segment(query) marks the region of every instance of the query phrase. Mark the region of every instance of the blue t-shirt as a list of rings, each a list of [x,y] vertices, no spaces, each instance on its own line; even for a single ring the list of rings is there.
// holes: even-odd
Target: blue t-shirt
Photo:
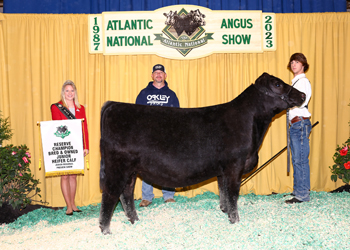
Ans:
[[[149,82],[148,86],[139,93],[136,100],[136,104],[147,105],[153,106],[152,105],[171,107],[179,107],[179,101],[174,91],[168,88],[168,84],[165,80],[165,86],[160,89],[157,88],[153,86],[153,82]]]

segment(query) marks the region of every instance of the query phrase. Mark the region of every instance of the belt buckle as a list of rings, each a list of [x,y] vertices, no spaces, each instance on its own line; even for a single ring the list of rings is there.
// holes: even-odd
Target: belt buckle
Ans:
[[[291,121],[290,123],[293,124],[295,123],[303,120],[304,119],[298,116],[295,116]]]

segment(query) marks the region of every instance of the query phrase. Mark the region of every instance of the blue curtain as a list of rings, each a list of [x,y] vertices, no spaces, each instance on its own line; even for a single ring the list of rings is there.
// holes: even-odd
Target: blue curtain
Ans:
[[[323,12],[346,12],[346,0],[40,0],[39,2],[36,0],[4,0],[4,13],[54,13],[58,14],[62,13],[83,13],[88,14],[92,13],[96,14],[106,11],[140,11],[144,10],[149,11],[171,5],[188,4],[201,6],[214,10],[262,10],[263,12],[286,13],[300,13]]]

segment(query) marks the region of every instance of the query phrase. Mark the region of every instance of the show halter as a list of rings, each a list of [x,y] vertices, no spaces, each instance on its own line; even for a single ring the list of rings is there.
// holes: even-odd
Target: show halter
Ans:
[[[300,80],[298,79],[291,87],[287,93],[288,94],[284,94],[280,95],[271,90],[269,91],[267,88],[263,87],[264,88],[259,88],[254,85],[259,91],[264,93],[266,95],[273,97],[278,97],[282,100],[286,102],[288,104],[287,100],[288,100],[290,92],[295,84]],[[289,175],[290,169],[290,138],[289,119],[289,107],[286,111],[286,120],[287,138],[287,172]],[[271,93],[270,91],[271,91],[273,92]]]

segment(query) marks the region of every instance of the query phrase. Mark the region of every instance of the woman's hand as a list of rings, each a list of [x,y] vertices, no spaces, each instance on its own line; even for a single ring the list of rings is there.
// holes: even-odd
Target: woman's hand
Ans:
[[[88,149],[84,149],[84,157],[89,154],[89,150]]]

